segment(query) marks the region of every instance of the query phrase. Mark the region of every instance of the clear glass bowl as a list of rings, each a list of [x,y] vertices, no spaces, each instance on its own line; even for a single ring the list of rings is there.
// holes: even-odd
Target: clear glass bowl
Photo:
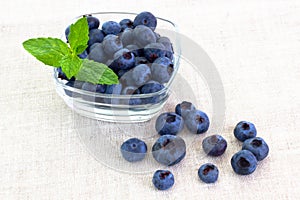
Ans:
[[[165,87],[161,90],[155,93],[134,95],[121,95],[97,93],[91,92],[66,85],[67,81],[59,78],[57,69],[54,69],[53,77],[56,87],[57,92],[69,107],[79,114],[90,118],[104,121],[130,123],[135,122],[141,122],[148,121],[160,111],[165,104],[170,94],[170,87],[178,71],[181,52],[178,34],[178,30],[175,24],[168,20],[157,17],[157,26],[155,32],[170,39],[172,43],[174,52],[173,58],[174,70],[168,83],[164,84]],[[133,19],[137,15],[136,13],[114,12],[101,12],[97,13],[89,13],[100,20],[100,23],[111,20],[118,22],[125,18]],[[133,100],[138,99],[144,102],[149,102],[147,103],[142,103],[138,105],[129,105],[129,101]],[[74,19],[74,21],[83,16],[81,15]]]

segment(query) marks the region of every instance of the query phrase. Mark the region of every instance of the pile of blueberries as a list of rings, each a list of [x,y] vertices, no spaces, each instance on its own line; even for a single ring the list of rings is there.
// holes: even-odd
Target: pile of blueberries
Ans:
[[[130,19],[124,19],[119,22],[111,21],[107,21],[103,23],[100,30],[100,22],[98,18],[90,15],[86,16],[89,28],[89,36],[88,47],[82,54],[78,55],[82,59],[86,58],[100,63],[104,63],[118,75],[119,79],[119,84],[109,85],[93,84],[86,82],[75,81],[73,76],[69,81],[60,67],[58,70],[58,77],[69,82],[65,83],[69,86],[89,91],[110,94],[121,94],[126,95],[147,94],[157,92],[163,89],[165,84],[170,80],[174,70],[173,55],[174,53],[172,43],[168,37],[161,36],[155,32],[157,21],[156,17],[151,12],[142,12],[135,17],[133,21]],[[137,99],[128,102],[132,105],[148,103],[150,102],[142,102]],[[70,25],[65,31],[65,35],[67,40],[70,32]],[[66,92],[69,96],[71,95]]]
[[[157,162],[166,166],[172,166],[180,162],[186,156],[186,145],[184,140],[179,136],[177,134],[182,131],[185,125],[190,132],[196,134],[202,134],[208,130],[210,123],[208,116],[204,112],[197,110],[193,104],[184,100],[183,102],[176,105],[175,112],[167,112],[160,114],[156,120],[155,129],[160,136],[152,147],[152,156]],[[233,155],[231,159],[231,164],[233,169],[237,174],[244,175],[250,174],[254,172],[257,165],[257,161],[263,160],[268,154],[269,148],[266,142],[261,138],[256,136],[256,129],[253,123],[245,121],[240,121],[236,126],[234,130],[234,135],[238,140],[243,142],[242,150]],[[147,146],[145,142],[137,138],[132,138],[125,141],[120,147],[121,153],[124,159],[130,162],[142,161],[147,153]],[[202,140],[202,148],[207,155],[216,157],[222,155],[225,151],[227,147],[227,141],[220,135],[214,135],[208,136]],[[160,190],[165,190],[171,188],[174,184],[175,179],[171,171],[167,170],[157,170],[153,176],[152,181],[155,187]],[[213,183],[217,181],[219,173],[218,167],[211,163],[206,163],[201,165],[198,171],[198,175],[201,180],[206,183]]]

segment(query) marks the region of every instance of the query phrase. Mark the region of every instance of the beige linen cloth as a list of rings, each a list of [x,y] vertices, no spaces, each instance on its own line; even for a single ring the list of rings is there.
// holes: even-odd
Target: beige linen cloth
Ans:
[[[0,11],[0,40],[1,44],[0,85],[0,199],[225,199],[300,199],[299,183],[300,173],[300,113],[300,1],[296,0],[262,0],[242,1],[235,0],[209,1],[188,0],[144,1],[131,0],[117,1],[86,1],[78,0],[68,1],[6,0],[1,2]],[[224,87],[226,103],[226,114],[224,128],[218,133],[209,132],[191,140],[186,158],[179,164],[169,168],[175,175],[175,186],[167,191],[156,191],[151,182],[153,171],[146,173],[121,172],[122,162],[110,163],[107,157],[104,163],[96,159],[92,150],[83,145],[84,138],[80,138],[74,122],[76,116],[56,93],[52,78],[52,69],[37,61],[22,48],[21,43],[28,38],[46,36],[59,37],[70,19],[80,14],[96,11],[121,11],[138,12],[146,10],[177,23],[181,33],[190,37],[206,51],[214,63],[221,77]],[[268,142],[270,149],[270,155],[259,164],[257,170],[249,176],[239,176],[234,173],[230,165],[230,157],[242,147],[235,139],[232,132],[235,125],[239,120],[248,120],[254,122],[258,130],[258,134]],[[210,115],[213,109],[203,79],[189,73],[188,64],[183,62],[179,74],[189,74],[190,87],[197,92],[195,104]],[[201,142],[204,137],[211,134],[221,134],[228,140],[228,147],[225,154],[219,158],[211,158],[203,156]],[[198,167],[205,162],[213,162],[219,167],[220,173],[217,183],[209,185],[201,182],[197,175]],[[112,137],[109,144],[118,148],[120,129],[116,129],[114,124],[106,124],[95,135],[98,139],[108,133],[113,133],[102,140]],[[171,109],[182,97],[174,95],[169,100],[166,110]],[[180,93],[184,88],[174,88],[176,93]],[[132,135],[139,131],[133,125]],[[111,161],[119,158],[111,155]],[[147,159],[153,162],[150,155]],[[108,149],[107,156],[111,153]]]

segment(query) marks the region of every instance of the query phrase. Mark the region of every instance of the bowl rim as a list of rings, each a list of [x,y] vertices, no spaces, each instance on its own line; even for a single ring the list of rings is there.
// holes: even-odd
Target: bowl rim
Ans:
[[[95,97],[106,98],[130,99],[136,99],[147,98],[157,96],[169,92],[170,88],[171,85],[174,80],[175,76],[178,73],[179,65],[180,67],[181,49],[180,40],[178,36],[179,32],[178,26],[173,22],[169,20],[159,17],[155,16],[156,18],[160,20],[168,23],[174,28],[175,34],[175,40],[178,52],[174,52],[173,54],[175,55],[173,60],[174,64],[174,70],[172,75],[169,81],[165,84],[163,84],[164,88],[163,89],[153,93],[145,94],[124,95],[122,94],[110,94],[94,92],[89,91],[73,87],[66,85],[62,79],[58,78],[57,73],[57,68],[54,68],[54,70],[53,77],[56,84],[60,86],[65,90]],[[72,19],[76,20],[84,16],[93,15],[117,14],[132,15],[136,16],[139,13],[130,12],[115,11],[111,11],[107,12],[94,12],[83,14],[80,15]]]

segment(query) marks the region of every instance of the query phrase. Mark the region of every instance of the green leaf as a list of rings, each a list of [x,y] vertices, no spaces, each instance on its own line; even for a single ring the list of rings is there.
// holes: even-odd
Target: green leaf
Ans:
[[[60,66],[60,60],[65,56],[71,54],[68,45],[61,40],[56,38],[52,38],[48,37],[50,38],[42,38],[30,39],[24,42],[23,41],[23,46],[26,50],[40,61],[47,65],[58,67]]]
[[[61,59],[60,63],[62,70],[66,75],[69,79],[73,76],[75,76],[79,71],[82,65],[82,59],[81,59],[77,56],[70,55],[66,55]]]
[[[87,19],[88,18],[84,17],[80,19],[79,19],[76,23],[71,25],[70,30],[70,32],[68,38],[69,43],[72,50],[76,55],[80,54],[86,49],[88,45],[87,45],[89,38],[89,29]]]
[[[76,76],[76,79],[82,81],[89,82],[95,84],[108,84],[106,85],[117,84],[118,82],[118,76],[109,68],[104,64],[96,62],[91,60],[85,59],[83,59],[82,65],[80,69],[80,70]]]

